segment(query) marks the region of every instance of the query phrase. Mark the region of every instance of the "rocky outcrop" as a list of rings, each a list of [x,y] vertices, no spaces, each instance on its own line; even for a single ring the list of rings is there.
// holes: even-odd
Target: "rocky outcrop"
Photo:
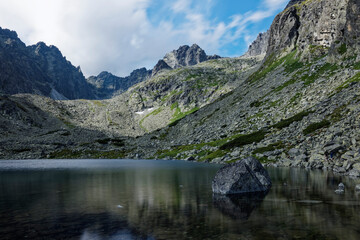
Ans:
[[[194,44],[190,47],[186,45],[182,46],[178,49],[171,52],[165,55],[163,59],[165,63],[173,69],[174,69],[187,66],[192,66],[205,61],[212,59],[216,59],[220,58],[220,57],[216,55],[212,56],[207,56],[204,50],[200,48],[197,44]]]
[[[254,56],[265,55],[267,51],[269,39],[270,33],[269,35],[269,31],[262,33],[260,33],[255,41],[250,45],[248,50],[245,54],[245,56]]]
[[[163,60],[159,60],[157,64],[154,67],[152,71],[152,76],[153,76],[159,73],[160,71],[165,70],[171,70],[172,68]]]
[[[268,174],[259,161],[252,157],[247,158],[232,164],[228,164],[219,170],[213,180],[212,185],[213,192],[217,194],[221,194],[225,195],[230,194],[249,193],[256,192],[264,192],[268,191],[271,187],[271,180]]]

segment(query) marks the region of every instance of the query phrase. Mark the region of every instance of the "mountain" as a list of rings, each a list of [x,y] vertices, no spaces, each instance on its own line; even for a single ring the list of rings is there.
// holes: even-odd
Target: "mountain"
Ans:
[[[100,99],[108,99],[112,97],[120,94],[128,89],[132,86],[136,84],[147,80],[163,71],[186,67],[187,66],[193,66],[199,63],[210,60],[215,59],[219,59],[220,57],[216,55],[212,56],[207,56],[204,50],[194,43],[191,47],[187,46],[187,45],[179,47],[178,49],[166,54],[164,58],[158,61],[152,70],[146,70],[146,68],[143,68],[135,70],[129,76],[125,77],[118,77],[112,74],[107,72],[103,72],[96,76],[92,76],[87,79],[88,83],[89,83],[97,89],[95,95]]]
[[[360,177],[360,158],[358,150],[360,146],[360,54],[360,2],[356,0],[307,0],[303,1],[291,1],[287,8],[276,16],[268,32],[268,38],[260,36],[249,50],[254,57],[247,55],[237,58],[223,58],[205,61],[197,64],[178,68],[181,64],[191,64],[186,56],[193,56],[193,60],[206,59],[201,51],[188,51],[191,47],[176,51],[158,63],[156,69],[165,68],[146,81],[140,82],[114,98],[102,101],[79,100],[73,101],[55,101],[32,95],[0,96],[0,128],[3,137],[0,146],[0,158],[85,158],[89,157],[179,159],[220,163],[229,163],[252,155],[267,165],[324,169],[343,174]]]
[[[35,45],[27,47],[18,37],[16,32],[0,28],[0,62],[2,71],[0,73],[0,92],[9,94],[22,93],[31,93],[61,99],[93,98],[92,92],[92,88],[86,81],[80,69],[73,66],[61,53],[55,46],[47,46],[41,42]]]
[[[182,46],[178,49],[166,54],[164,58],[163,59],[165,63],[173,69],[179,68],[187,66],[192,66],[205,61],[213,59],[217,59],[221,57],[216,55],[212,56],[207,56],[204,50],[200,48],[197,44],[194,44],[190,47],[186,45]]]
[[[130,76],[124,77],[118,77],[106,71],[102,72],[97,76],[92,76],[87,79],[87,82],[95,87],[96,91],[95,95],[100,99],[108,99],[125,91],[134,85],[147,79],[151,76],[152,71],[145,68],[141,68],[133,71]]]
[[[97,76],[92,76],[86,79],[82,73],[80,67],[75,67],[65,58],[57,47],[53,46],[48,46],[44,43],[40,42],[35,45],[27,46],[18,38],[16,32],[0,28],[0,65],[4,70],[0,72],[0,93],[6,94],[29,93],[50,97],[57,100],[76,99],[109,99],[124,92],[132,86],[144,81],[163,71],[188,66],[192,66],[208,60],[221,58],[218,56],[207,56],[205,52],[199,46],[195,44],[191,46],[182,46],[178,49],[166,54],[163,60],[160,60],[153,70],[148,70],[144,68],[134,70],[128,77],[118,77],[108,72],[102,72]]]

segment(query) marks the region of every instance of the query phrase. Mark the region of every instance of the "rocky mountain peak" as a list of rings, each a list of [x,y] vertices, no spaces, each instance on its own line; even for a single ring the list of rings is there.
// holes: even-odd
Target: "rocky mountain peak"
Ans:
[[[214,59],[214,56],[207,56],[204,50],[200,48],[197,44],[193,44],[191,47],[187,45],[181,46],[178,49],[166,54],[163,60],[167,65],[173,69],[179,68],[182,67],[195,65],[201,62],[206,61],[210,59]],[[219,56],[215,56],[215,58],[219,58]]]
[[[261,33],[257,36],[256,40],[250,45],[248,50],[245,54],[245,56],[249,56],[249,57],[262,55],[266,54],[267,51],[270,34],[270,33],[269,29],[267,32]]]
[[[5,37],[13,39],[18,39],[18,36],[16,32],[14,31],[12,31],[8,29],[4,29],[0,27],[0,35],[1,37]]]
[[[61,52],[57,47],[53,45],[47,46],[46,43],[42,42],[38,42],[36,45],[30,46],[33,50],[36,55],[46,54],[50,54],[57,55],[57,57],[61,57],[62,58],[63,56]]]

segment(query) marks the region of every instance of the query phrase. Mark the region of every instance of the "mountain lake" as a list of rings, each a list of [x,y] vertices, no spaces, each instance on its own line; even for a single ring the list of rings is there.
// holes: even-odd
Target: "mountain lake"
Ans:
[[[220,165],[179,161],[147,160],[1,160],[0,165],[0,239],[228,239],[360,239],[360,193],[354,190],[360,180],[335,175],[329,172],[301,169],[279,168],[267,168],[274,184],[267,195],[213,196],[211,188],[211,182]],[[341,181],[345,184],[346,189],[344,194],[336,194],[335,190]]]

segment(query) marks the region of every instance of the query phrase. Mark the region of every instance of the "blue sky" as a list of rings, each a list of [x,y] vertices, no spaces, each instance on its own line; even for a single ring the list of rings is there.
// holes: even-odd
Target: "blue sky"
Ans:
[[[132,70],[142,67],[152,68],[166,53],[183,45],[196,43],[210,55],[216,54],[226,57],[240,56],[245,52],[248,46],[256,37],[259,33],[267,30],[276,14],[283,10],[289,0],[176,0],[172,1],[160,0],[50,0],[34,0],[30,1],[18,0],[0,0],[0,26],[17,31],[21,39],[29,46],[43,40],[46,44],[57,46],[67,58],[76,66],[80,65],[85,75],[96,75],[101,71],[105,70],[121,76],[128,75]]]

